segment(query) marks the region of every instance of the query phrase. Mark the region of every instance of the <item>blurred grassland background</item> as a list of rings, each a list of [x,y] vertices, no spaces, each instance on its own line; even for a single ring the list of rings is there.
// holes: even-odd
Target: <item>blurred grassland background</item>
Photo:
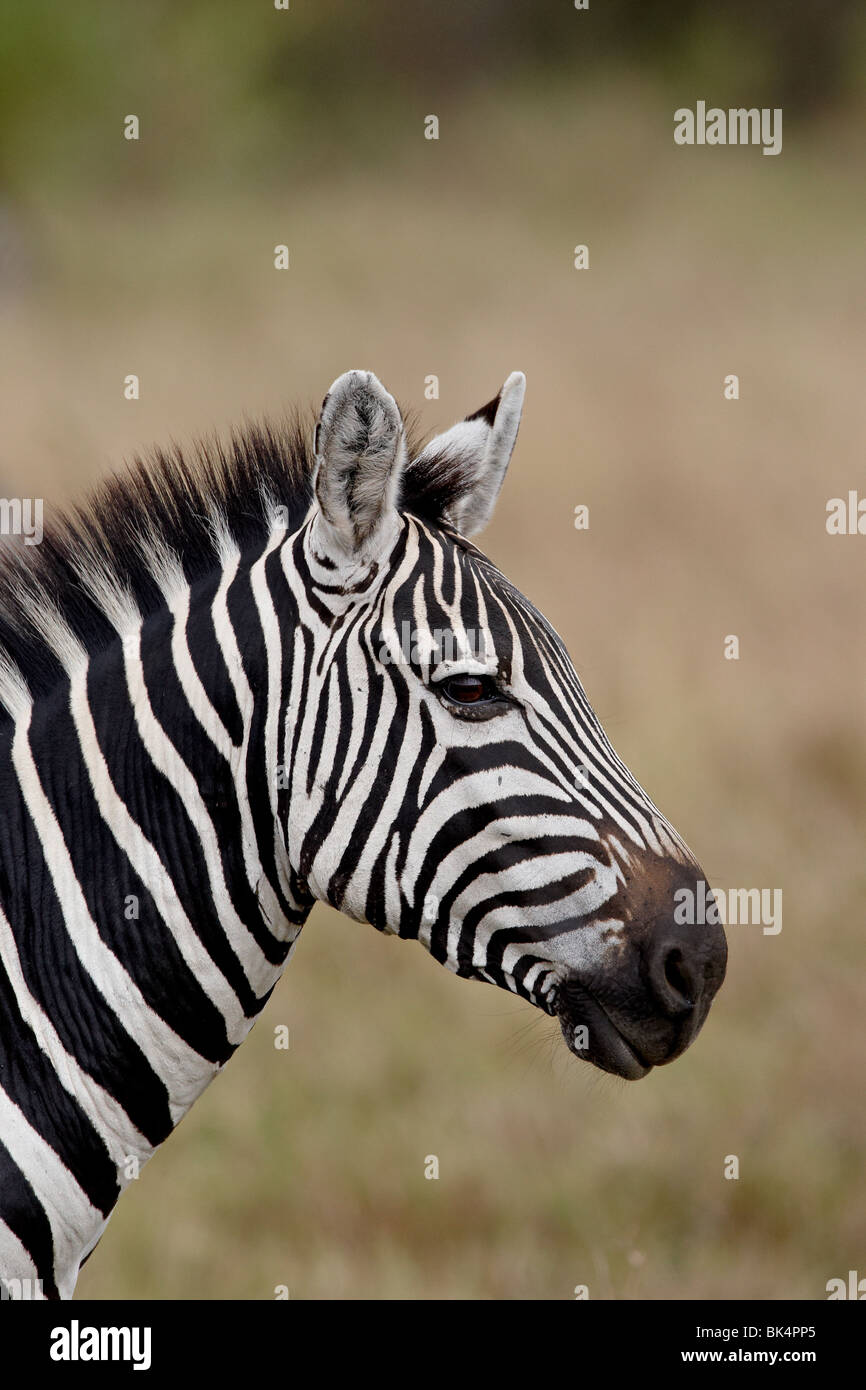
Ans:
[[[421,950],[316,908],[283,980],[248,1042],[125,1196],[79,1283],[79,1297],[268,1298],[284,1283],[294,1298],[569,1298],[580,1283],[596,1298],[824,1298],[826,1282],[866,1260],[864,1168],[864,810],[866,806],[864,538],[826,535],[825,503],[855,487],[865,497],[864,16],[854,5],[613,3],[578,13],[568,3],[338,4],[137,3],[3,6],[0,105],[0,491],[61,504],[150,442],[188,438],[320,397],[341,370],[368,366],[433,431],[486,402],[512,368],[528,373],[527,407],[512,472],[483,546],[561,631],[613,744],[721,887],[783,888],[783,932],[731,927],[729,976],[698,1042],[682,1059],[635,1085],[605,1077],[565,1055],[556,1025],[502,992],[451,978]],[[675,147],[673,110],[696,103],[784,108],[784,149]],[[141,401],[123,400],[123,377],[140,375]],[[121,137],[127,113],[141,118],[140,142]],[[742,399],[723,399],[723,378],[738,373]],[[573,270],[573,246],[586,242],[591,269]],[[274,271],[273,246],[285,242],[292,268]],[[723,660],[724,637],[739,635],[741,660]],[[290,1026],[290,1051],[274,1051],[273,1028]],[[439,115],[440,141],[423,139],[425,115]],[[590,530],[573,529],[576,504],[590,506]],[[424,1180],[425,1155],[440,1157],[440,1181]],[[740,1156],[740,1180],[722,1178],[727,1154]],[[440,400],[423,400],[427,375],[439,376]]]

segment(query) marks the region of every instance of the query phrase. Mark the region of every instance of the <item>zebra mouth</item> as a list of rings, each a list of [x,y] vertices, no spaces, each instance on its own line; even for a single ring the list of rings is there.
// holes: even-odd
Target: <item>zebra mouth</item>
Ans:
[[[653,1066],[611,1020],[604,1008],[586,988],[575,981],[569,981],[560,999],[557,1011],[563,1036],[569,1049],[575,1056],[591,1063],[602,1070],[629,1080],[639,1079],[647,1075]]]

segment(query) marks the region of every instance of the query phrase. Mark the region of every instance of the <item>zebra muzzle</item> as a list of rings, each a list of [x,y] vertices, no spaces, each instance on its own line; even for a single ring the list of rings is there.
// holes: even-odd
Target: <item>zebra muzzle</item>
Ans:
[[[570,1051],[580,1058],[590,1062],[600,1069],[627,1079],[639,1079],[648,1074],[654,1064],[648,1060],[612,1020],[604,1008],[590,990],[576,980],[569,980],[559,992],[558,1015],[563,1036]]]
[[[725,975],[728,947],[722,927],[675,925],[671,920],[657,920],[649,922],[642,933],[615,953],[611,966],[569,974],[559,988],[555,1007],[568,1049],[603,1070],[630,1079],[639,1079],[656,1066],[664,1065],[678,1058],[696,1038]]]

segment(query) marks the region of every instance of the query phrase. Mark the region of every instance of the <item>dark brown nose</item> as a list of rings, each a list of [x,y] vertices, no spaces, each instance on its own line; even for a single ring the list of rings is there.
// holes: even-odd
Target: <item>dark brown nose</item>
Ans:
[[[646,1059],[658,1065],[679,1055],[697,1035],[706,1017],[712,1001],[724,979],[727,960],[727,941],[723,930],[706,906],[713,903],[711,893],[698,866],[685,867],[670,860],[656,866],[643,904],[646,914],[638,942],[638,970],[649,1014],[638,1029]]]
[[[621,909],[625,924],[622,948],[601,968],[575,971],[560,989],[557,1011],[567,1042],[579,1023],[588,1031],[588,1044],[574,1051],[600,1068],[633,1080],[681,1055],[698,1034],[726,972],[727,944],[723,929],[715,920],[707,921],[711,894],[697,864],[653,857],[624,883]]]
[[[680,1055],[697,1036],[726,973],[727,943],[723,929],[715,920],[707,921],[712,897],[699,866],[668,859],[648,863],[643,876],[636,876],[629,885],[630,901],[638,929],[634,935],[633,974],[629,983],[627,967],[619,981],[613,1019],[646,1064],[661,1065]]]
[[[659,1013],[672,1021],[680,1020],[694,1012],[702,1019],[725,974],[727,951],[725,935],[720,926],[704,925],[667,926],[655,932],[644,944],[644,977],[647,989]]]

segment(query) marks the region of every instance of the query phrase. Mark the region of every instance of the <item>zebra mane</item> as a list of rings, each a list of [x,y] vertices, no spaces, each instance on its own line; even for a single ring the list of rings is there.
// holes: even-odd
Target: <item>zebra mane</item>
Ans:
[[[191,584],[208,573],[235,548],[241,551],[264,541],[284,507],[290,532],[302,523],[312,501],[314,413],[297,410],[281,423],[252,423],[232,433],[227,443],[215,436],[202,438],[186,449],[176,443],[133,458],[127,469],[100,483],[85,502],[59,514],[46,525],[40,546],[27,547],[6,537],[0,565],[0,719],[4,708],[13,715],[33,698],[50,691],[75,656],[92,656],[112,642],[122,615],[136,612],[144,618],[162,606],[172,573]],[[457,457],[412,466],[421,448],[412,414],[405,418],[409,462],[402,479],[400,508],[436,525],[445,521],[447,510],[469,485],[469,476]]]

